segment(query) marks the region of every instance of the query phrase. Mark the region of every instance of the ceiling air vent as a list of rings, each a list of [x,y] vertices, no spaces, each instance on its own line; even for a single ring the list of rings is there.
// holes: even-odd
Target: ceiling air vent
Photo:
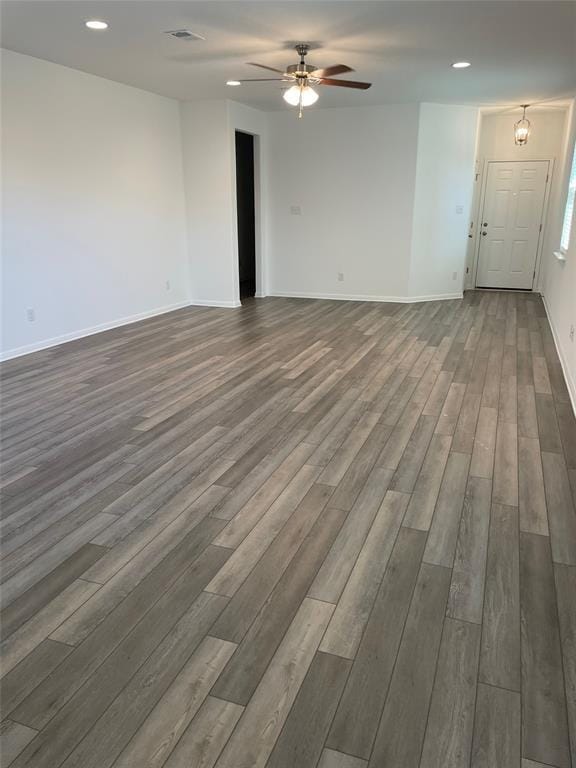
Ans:
[[[186,29],[179,29],[165,32],[165,34],[170,35],[178,39],[189,40],[206,40],[202,35],[195,33],[190,30]]]

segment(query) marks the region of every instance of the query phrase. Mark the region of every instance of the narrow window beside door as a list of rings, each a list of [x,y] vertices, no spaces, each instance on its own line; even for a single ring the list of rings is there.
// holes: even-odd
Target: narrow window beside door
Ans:
[[[574,212],[576,193],[576,144],[573,151],[573,156],[569,181],[568,191],[562,229],[560,249],[562,253],[566,254],[570,243],[572,225]]]

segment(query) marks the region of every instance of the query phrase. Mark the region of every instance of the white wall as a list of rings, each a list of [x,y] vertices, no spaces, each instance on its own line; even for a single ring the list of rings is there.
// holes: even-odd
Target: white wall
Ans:
[[[475,263],[478,247],[481,195],[483,184],[483,175],[486,170],[486,160],[536,160],[549,159],[554,160],[554,170],[552,175],[548,211],[555,211],[560,203],[561,191],[561,174],[558,162],[561,158],[566,124],[566,112],[562,109],[533,108],[526,113],[531,123],[531,132],[528,143],[522,147],[514,144],[513,129],[514,124],[522,115],[516,111],[509,111],[502,113],[482,113],[478,139],[477,160],[478,179],[475,183],[472,220],[474,220],[473,239],[470,243],[467,262],[468,270],[467,287],[474,287]],[[537,288],[541,290],[543,269],[537,269]],[[544,241],[548,237],[550,217],[546,215],[545,222]]]
[[[3,352],[6,357],[18,350],[38,348],[100,328],[183,304],[189,300],[189,280],[186,245],[179,111],[177,102],[58,65],[8,51],[2,51],[3,258]],[[26,321],[27,308],[35,310],[36,322]]]
[[[466,256],[474,171],[477,110],[471,107],[424,104],[346,109],[309,110],[300,121],[293,112],[280,112],[270,115],[270,147],[271,231],[269,253],[272,293],[366,299],[413,300],[461,296]],[[344,281],[338,281],[338,272],[344,275]]]
[[[440,297],[461,296],[463,287],[472,199],[478,111],[475,107],[428,104],[421,104],[420,112],[410,271],[409,296],[414,297]]]
[[[223,306],[235,306],[239,305],[237,269],[234,259],[236,225],[235,221],[234,178],[233,171],[234,157],[227,101],[215,100],[181,104],[182,132],[188,242],[188,250],[192,279],[192,300],[196,303],[217,304]]]
[[[573,220],[570,245],[565,262],[558,260],[554,254],[559,248],[568,179],[576,137],[576,110],[573,102],[567,120],[565,135],[559,155],[557,180],[559,188],[558,201],[550,209],[548,232],[545,239],[542,260],[542,293],[570,392],[573,406],[576,413],[576,338],[570,338],[570,328],[576,328],[576,220]]]
[[[514,142],[513,126],[520,118],[522,114],[516,111],[502,113],[486,113],[482,115],[478,151],[479,159],[526,160],[548,159],[556,156],[561,150],[563,138],[566,113],[563,109],[557,108],[552,109],[535,108],[527,110],[527,116],[531,123],[531,131],[528,143],[523,146],[517,146]]]
[[[270,114],[270,222],[269,261],[271,293],[297,295],[373,298],[406,296],[408,282],[418,129],[418,105],[394,105],[383,107],[363,107],[343,109],[309,109],[300,121],[295,110]],[[291,212],[292,206],[300,209],[300,215]],[[338,272],[344,275],[344,281],[338,281]]]

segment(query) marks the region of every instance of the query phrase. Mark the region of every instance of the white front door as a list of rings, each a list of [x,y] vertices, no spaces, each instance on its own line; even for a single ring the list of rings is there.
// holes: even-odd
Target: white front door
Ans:
[[[531,289],[533,284],[548,173],[548,161],[519,161],[503,162],[489,162],[482,218],[480,222],[480,235],[479,258],[476,287],[514,289]]]

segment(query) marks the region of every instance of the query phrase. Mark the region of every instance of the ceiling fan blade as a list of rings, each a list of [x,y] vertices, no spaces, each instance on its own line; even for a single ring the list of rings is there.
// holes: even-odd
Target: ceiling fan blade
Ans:
[[[323,85],[345,87],[349,88],[360,89],[364,90],[370,88],[372,84],[370,83],[357,81],[345,80],[341,80],[326,78],[320,78],[320,84]]]
[[[354,71],[353,69],[345,65],[335,65],[330,67],[314,70],[311,74],[312,77],[323,78]]]
[[[236,82],[242,83],[257,82],[272,82],[276,81],[281,82],[293,82],[293,78],[252,78],[248,79],[241,79]]]
[[[252,62],[247,62],[248,65],[258,67],[264,69],[281,74],[285,74],[286,73],[282,70],[265,65],[260,64]]]

